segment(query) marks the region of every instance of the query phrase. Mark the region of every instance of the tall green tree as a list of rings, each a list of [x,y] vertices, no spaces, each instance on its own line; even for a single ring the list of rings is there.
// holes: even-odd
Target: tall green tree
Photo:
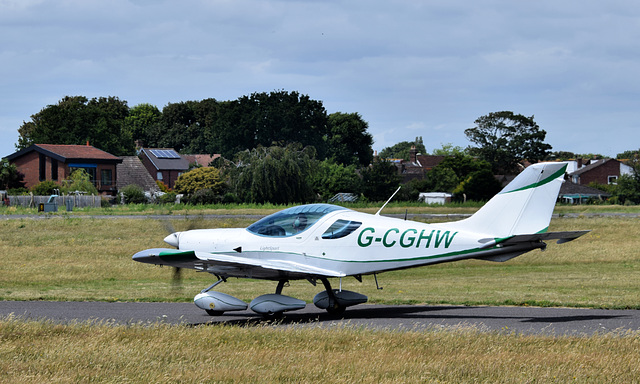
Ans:
[[[351,164],[346,166],[342,164],[338,164],[326,159],[323,161],[319,162],[317,170],[313,176],[314,191],[325,201],[339,193],[352,193],[359,195],[362,191],[362,182],[355,165]]]
[[[401,178],[395,165],[388,161],[381,160],[377,161],[374,161],[370,167],[361,169],[363,185],[363,193],[365,197],[372,201],[386,201],[393,194],[400,184]]]
[[[544,141],[547,132],[542,130],[534,120],[534,116],[528,117],[508,111],[501,111],[482,116],[475,121],[476,126],[465,130],[465,134],[470,141],[477,146],[469,148],[471,154],[487,161],[491,164],[494,174],[510,174],[518,171],[518,162],[527,160],[533,163],[538,162],[546,158],[552,147]]]
[[[157,146],[150,139],[152,133],[158,131],[158,127],[162,120],[162,112],[155,106],[147,103],[143,103],[135,106],[129,110],[129,115],[125,119],[125,129],[128,135],[130,135],[134,141],[141,140],[144,146]]]
[[[0,162],[0,190],[23,188],[25,187],[24,179],[24,175],[18,171],[16,165],[10,163],[7,159],[2,159]]]
[[[416,147],[417,153],[425,154],[427,153],[426,149],[423,143],[422,137],[417,137],[415,141],[411,142],[407,141],[403,141],[393,145],[393,146],[384,148],[379,154],[380,157],[386,159],[397,159],[410,160],[410,151],[412,147]]]
[[[56,104],[47,106],[37,113],[31,116],[31,121],[23,123],[18,130],[19,138],[16,147],[19,150],[38,143],[55,144],[71,144],[82,145],[88,141],[94,146],[115,155],[126,155],[134,153],[134,146],[132,137],[124,127],[124,121],[129,113],[127,103],[115,97],[106,97],[94,98],[90,100],[83,96],[66,96]]]
[[[294,143],[284,147],[277,146],[265,147],[260,146],[256,148],[238,153],[235,164],[225,170],[232,189],[242,201],[256,203],[264,203],[268,202],[276,204],[299,203],[311,202],[315,200],[313,188],[313,176],[316,171],[317,163],[315,156],[315,149],[310,146],[304,147],[300,144]]]
[[[357,113],[345,113],[337,112],[329,115],[328,119],[327,148],[327,158],[338,164],[368,166],[373,161],[373,153],[372,149],[373,139],[372,135],[367,131],[368,127],[368,123]]]

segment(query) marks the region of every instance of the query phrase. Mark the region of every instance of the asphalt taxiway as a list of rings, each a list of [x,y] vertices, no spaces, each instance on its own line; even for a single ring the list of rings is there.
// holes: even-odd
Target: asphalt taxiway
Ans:
[[[0,317],[11,315],[26,319],[43,319],[63,323],[92,321],[110,324],[141,324],[162,323],[192,325],[230,324],[244,326],[271,324],[275,326],[306,326],[329,327],[349,326],[396,330],[418,330],[438,328],[472,327],[481,331],[557,335],[590,335],[594,334],[636,332],[640,331],[640,310],[619,310],[522,307],[398,305],[379,305],[365,304],[348,308],[341,317],[334,317],[310,304],[305,309],[285,313],[281,319],[266,321],[260,316],[251,311],[228,312],[220,316],[211,317],[191,303],[96,302],[11,301],[0,301]]]

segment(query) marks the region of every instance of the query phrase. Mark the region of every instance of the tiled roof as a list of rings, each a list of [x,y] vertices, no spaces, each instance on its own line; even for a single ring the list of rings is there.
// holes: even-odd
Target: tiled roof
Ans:
[[[124,156],[122,164],[117,165],[117,186],[119,190],[128,185],[134,184],[140,186],[146,191],[150,191],[154,192],[159,190],[157,185],[140,160],[137,156]]]
[[[185,159],[181,157],[179,158],[159,158],[154,155],[151,150],[169,150],[173,151],[173,148],[143,148],[142,151],[146,157],[150,160],[154,167],[159,171],[164,170],[168,171],[171,170],[184,171],[188,170],[189,166],[189,162]]]
[[[211,155],[201,154],[188,154],[186,155],[181,155],[181,157],[187,160],[190,164],[194,164],[199,165],[204,167],[208,167],[211,162],[222,155],[218,154]]]
[[[35,144],[39,147],[62,156],[69,159],[76,158],[109,159],[118,159],[118,157],[89,145],[65,145],[43,144]]]
[[[102,161],[112,163],[118,163],[122,161],[120,158],[109,153],[89,145],[69,145],[47,144],[36,144],[8,156],[9,160],[33,151],[39,152],[56,159],[65,162],[72,160],[85,160]]]

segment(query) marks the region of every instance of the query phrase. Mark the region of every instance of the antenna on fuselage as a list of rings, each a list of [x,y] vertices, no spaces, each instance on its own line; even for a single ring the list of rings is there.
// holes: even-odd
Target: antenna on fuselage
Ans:
[[[397,193],[401,188],[401,186],[398,187],[398,188],[384,204],[377,212],[377,213],[374,215],[379,216],[380,213],[391,200]]]

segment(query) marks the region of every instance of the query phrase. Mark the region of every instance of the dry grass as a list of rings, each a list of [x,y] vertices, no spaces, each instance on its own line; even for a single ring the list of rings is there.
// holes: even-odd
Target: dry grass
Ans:
[[[64,326],[41,322],[24,322],[9,318],[0,320],[0,383],[74,383],[78,382],[149,383],[270,383],[274,382],[377,383],[435,382],[442,383],[486,383],[577,382],[581,383],[636,382],[640,374],[640,336],[636,333],[599,335],[588,337],[557,337],[488,333],[470,328],[401,332],[342,327],[333,329],[211,326],[195,327],[157,325],[145,326],[121,326],[80,324]]]
[[[495,263],[473,260],[382,274],[378,279],[385,289],[377,291],[372,277],[366,276],[363,285],[352,279],[344,279],[343,288],[364,293],[374,302],[391,303],[511,304],[585,306],[612,308],[638,308],[640,304],[640,255],[637,251],[640,228],[637,218],[611,217],[554,218],[551,230],[594,229],[591,233],[573,242],[561,245],[551,244],[546,252],[535,251],[504,263]],[[164,246],[162,239],[166,233],[165,222],[146,219],[109,219],[53,218],[45,220],[18,219],[0,221],[0,254],[4,255],[0,268],[0,299],[17,300],[98,300],[190,301],[194,294],[213,281],[212,275],[183,270],[184,284],[180,291],[170,285],[172,270],[133,262],[130,255],[141,249]],[[219,290],[248,301],[261,294],[274,291],[276,285],[271,282],[232,279]],[[246,226],[251,220],[244,219],[222,220],[175,219],[170,222],[178,230],[195,227]],[[305,281],[297,281],[284,293],[309,301],[322,288],[314,287]]]

